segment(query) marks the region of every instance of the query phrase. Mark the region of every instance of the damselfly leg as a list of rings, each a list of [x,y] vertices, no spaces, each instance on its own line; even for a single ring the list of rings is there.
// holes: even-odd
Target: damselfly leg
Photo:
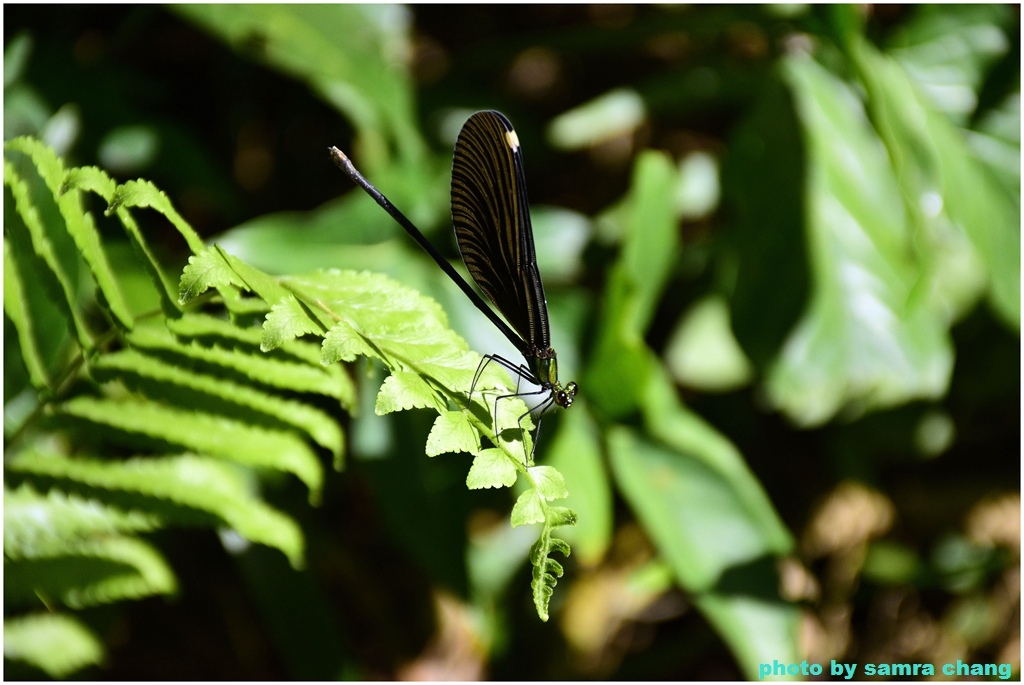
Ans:
[[[523,419],[537,411],[534,434],[526,464],[532,466],[543,414],[550,408],[555,401],[552,389],[541,384],[528,367],[523,364],[517,364],[498,355],[489,354],[483,356],[474,376],[469,395],[470,403],[476,387],[486,367],[493,362],[503,367],[516,377],[516,390],[512,393],[499,394],[500,390],[495,392],[492,417],[494,422],[493,427],[496,441],[500,432],[498,424],[498,402],[504,399],[533,397],[547,393],[550,395],[541,403],[532,408],[527,405],[527,411],[518,417],[517,423],[525,451],[526,445],[526,431],[523,427]],[[539,386],[537,390],[520,392],[520,385],[523,379],[534,385]],[[489,393],[485,390],[481,390],[481,397]]]

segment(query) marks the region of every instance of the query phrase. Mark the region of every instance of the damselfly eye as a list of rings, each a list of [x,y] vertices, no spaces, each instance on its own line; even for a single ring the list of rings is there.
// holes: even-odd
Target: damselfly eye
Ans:
[[[574,398],[578,391],[578,386],[575,382],[571,382],[562,390],[558,390],[555,394],[555,402],[559,407],[568,408],[572,405]]]

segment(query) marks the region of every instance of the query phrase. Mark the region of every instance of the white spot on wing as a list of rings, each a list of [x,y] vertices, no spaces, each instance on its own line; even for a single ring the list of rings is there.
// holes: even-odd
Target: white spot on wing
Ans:
[[[520,145],[517,134],[514,130],[506,131],[506,136],[509,146],[514,150],[518,149]]]

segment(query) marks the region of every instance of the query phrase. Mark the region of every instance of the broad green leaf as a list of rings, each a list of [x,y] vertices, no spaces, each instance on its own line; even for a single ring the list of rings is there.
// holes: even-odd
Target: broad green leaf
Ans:
[[[745,564],[779,551],[760,529],[759,523],[751,519],[747,504],[726,478],[695,456],[653,442],[622,426],[609,431],[609,451],[613,472],[620,489],[662,555],[670,562],[681,585],[692,592],[704,592],[712,589],[730,567]]]
[[[721,195],[719,161],[715,156],[707,152],[692,152],[685,157],[678,163],[678,178],[675,193],[676,206],[679,216],[685,219],[694,220],[709,217],[719,206]]]
[[[939,109],[959,125],[965,124],[977,106],[977,94],[991,65],[1011,48],[1005,29],[1010,27],[1012,11],[1008,5],[978,3],[937,6],[916,6],[908,19],[898,27],[885,52],[900,64],[907,74]]]
[[[308,486],[311,500],[317,501],[323,479],[322,468],[316,456],[304,442],[292,433],[264,428],[212,414],[183,410],[146,400],[121,401],[80,396],[59,405],[58,414],[65,422],[74,419],[86,422],[87,430],[94,431],[101,427],[110,429],[112,435],[123,434],[130,440],[175,446],[218,457],[248,466],[274,469],[294,474]]]
[[[254,218],[217,237],[217,244],[253,266],[274,274],[304,273],[323,268],[363,270],[387,274],[419,289],[444,277],[428,264],[400,227],[365,193],[353,185],[339,170],[334,170],[341,196],[305,212],[279,212]],[[368,168],[362,169],[396,206],[429,235],[450,238],[449,177],[451,153],[436,158],[430,157],[425,164],[390,166],[372,174]],[[373,166],[373,161],[357,149],[360,168]],[[443,230],[447,222],[449,234]]]
[[[160,148],[160,134],[157,126],[146,124],[118,126],[106,133],[98,146],[98,157],[105,166],[116,171],[131,172],[150,167],[156,161]]]
[[[629,295],[636,301],[630,308],[629,324],[632,330],[646,331],[672,268],[678,260],[681,246],[675,214],[674,189],[678,179],[677,170],[666,155],[653,151],[642,154],[635,164],[629,195],[626,200],[625,235],[620,262],[633,292]]]
[[[53,679],[62,679],[88,666],[99,665],[105,658],[104,648],[96,635],[76,619],[68,615],[51,613],[40,613],[4,619],[4,658],[27,663],[40,669]]]
[[[728,514],[737,524],[751,528],[750,538],[759,540],[746,550],[734,550],[752,557],[762,548],[776,555],[790,554],[794,545],[792,537],[757,478],[735,446],[700,417],[680,403],[676,390],[667,373],[653,374],[644,395],[644,422],[647,433],[668,448],[687,457],[676,465],[681,468],[694,461],[711,470],[711,479],[730,493],[729,498],[721,501],[724,508],[735,506]],[[717,553],[715,548],[700,548],[695,557],[706,556],[713,567],[721,568],[722,562],[713,560]]]
[[[673,194],[677,171],[662,153],[648,152],[637,159],[630,192],[620,212],[625,239],[620,257],[609,278],[602,308],[602,320],[590,373],[585,382],[590,400],[615,417],[634,409],[644,383],[649,357],[644,336],[673,264],[678,259],[679,245]]]
[[[685,386],[712,392],[728,392],[748,384],[753,377],[753,368],[734,338],[731,330],[728,305],[723,297],[714,294],[694,304],[680,321],[672,334],[665,353],[665,361],[676,379]]]
[[[968,142],[980,161],[984,163],[1002,186],[1004,191],[1019,205],[1021,188],[1021,171],[1020,164],[1021,132],[1020,93],[1009,94],[996,106],[986,112],[977,123],[976,130],[969,134]]]
[[[841,411],[857,412],[896,405],[914,398],[935,397],[947,388],[952,365],[952,348],[943,317],[922,293],[916,291],[922,268],[913,257],[913,243],[904,208],[884,147],[875,137],[853,93],[807,57],[796,56],[784,61],[784,72],[794,92],[807,146],[806,199],[806,227],[814,288],[806,310],[769,373],[767,387],[771,401],[799,425],[818,425]]]
[[[248,540],[280,549],[297,569],[302,566],[304,543],[301,530],[293,520],[268,506],[258,498],[244,472],[220,460],[194,455],[136,458],[119,461],[64,457],[50,454],[26,453],[18,455],[8,463],[8,468],[14,472],[65,479],[65,488],[80,484],[89,489],[97,489],[137,496],[132,501],[134,509],[141,512],[152,512],[166,520],[195,523],[195,518],[167,507],[165,503],[201,512],[207,512]]]
[[[770,365],[801,315],[811,287],[808,274],[810,267],[805,214],[807,154],[802,129],[791,94],[777,70],[770,70],[758,90],[759,97],[748,113],[734,128],[724,158],[722,184],[730,216],[729,229],[723,239],[728,250],[722,263],[722,271],[728,290],[732,329],[744,353],[759,372]]]
[[[867,102],[878,130],[887,148],[922,250],[924,267],[923,288],[926,295],[934,293],[948,320],[957,320],[972,306],[986,276],[979,272],[978,257],[986,268],[990,299],[996,311],[1014,331],[1020,327],[1020,223],[1019,190],[1010,193],[969,147],[963,131],[957,129],[945,115],[938,111],[894,60],[878,52],[864,40],[857,40],[850,46],[869,97]]]
[[[619,426],[609,432],[609,449],[613,471],[620,488],[662,556],[668,561],[679,584],[692,594],[698,607],[726,639],[748,677],[757,677],[757,664],[777,659],[790,661],[799,653],[797,639],[798,612],[774,596],[766,598],[728,593],[720,589],[727,572],[735,575],[740,586],[778,586],[770,556],[784,552],[750,515],[755,512],[728,479],[694,455],[650,442],[629,429]],[[765,574],[773,576],[768,584],[764,580]]]
[[[482,449],[475,457],[467,477],[467,488],[473,489],[510,487],[516,482],[518,474],[515,465],[505,452],[496,448]]]
[[[505,525],[495,525],[481,530],[471,528],[470,539],[466,561],[473,594],[472,598],[475,605],[480,606],[487,612],[493,612],[499,599],[514,580],[516,574],[528,559],[535,541],[535,529],[528,527],[513,527]]]
[[[632,89],[620,88],[608,92],[555,118],[548,126],[547,138],[554,147],[564,150],[576,150],[586,148],[615,137],[632,134],[644,121],[647,115],[645,105],[640,95]]]
[[[544,206],[531,206],[531,221],[533,228],[538,269],[543,276],[544,283],[548,285],[571,284],[584,273],[583,254],[593,231],[592,221],[588,216],[562,207]]]
[[[3,61],[3,83],[5,89],[13,85],[23,77],[33,48],[33,40],[28,30],[22,30],[12,37],[4,48]]]
[[[711,592],[694,597],[693,602],[701,613],[728,644],[746,678],[750,680],[765,679],[760,670],[761,664],[773,664],[775,659],[785,664],[800,663],[804,653],[800,643],[800,628],[801,616],[799,608],[776,599],[760,597],[748,594]]]

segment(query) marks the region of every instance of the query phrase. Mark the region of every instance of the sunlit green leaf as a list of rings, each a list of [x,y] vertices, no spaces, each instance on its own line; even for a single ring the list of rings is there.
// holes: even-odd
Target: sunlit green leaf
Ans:
[[[526,469],[529,476],[534,483],[536,489],[539,496],[545,500],[561,499],[568,496],[565,478],[553,466],[536,466]]]
[[[541,498],[538,492],[535,488],[530,488],[518,497],[511,514],[511,525],[518,526],[538,523],[542,523],[545,519],[545,513],[541,505]]]
[[[880,135],[887,146],[913,227],[917,229],[925,267],[921,300],[934,292],[948,319],[957,320],[974,302],[974,298],[988,279],[991,303],[1006,323],[1016,330],[1020,325],[1020,223],[1019,190],[1009,192],[977,158],[967,144],[964,133],[932,105],[898,64],[860,39],[852,44],[853,53],[868,91],[868,103]]]
[[[887,53],[902,65],[910,77],[927,95],[939,109],[961,124],[965,123],[977,105],[977,95],[986,72],[993,62],[1011,48],[1003,27],[1010,24],[1011,7],[1005,5],[977,3],[942,7],[923,5],[916,7],[908,21],[899,27],[889,44]]]
[[[476,455],[480,450],[480,444],[479,435],[469,421],[466,413],[461,411],[442,411],[435,421],[427,440],[426,452],[428,456],[436,456],[440,454],[451,452],[464,452]]]
[[[751,381],[753,369],[732,334],[727,303],[720,297],[710,297],[693,305],[679,323],[671,338],[665,353],[666,361],[675,378],[684,385],[709,391],[731,391]]]
[[[808,148],[806,220],[811,268],[815,286],[803,317],[787,340],[767,380],[771,401],[800,425],[817,425],[844,409],[851,412],[890,406],[918,397],[933,397],[946,390],[952,367],[952,351],[945,320],[924,294],[916,291],[919,272],[913,253],[907,215],[883,145],[873,134],[853,92],[806,57],[796,57],[786,61],[786,74],[794,90]]]
[[[639,158],[635,166],[630,194],[625,201],[621,220],[625,229],[625,240],[620,258],[609,278],[602,310],[602,321],[595,354],[585,385],[591,400],[613,415],[621,415],[634,407],[646,377],[649,352],[644,341],[644,335],[679,249],[673,194],[675,170],[668,159],[659,153],[649,152]]]
[[[517,471],[514,464],[503,451],[496,448],[488,448],[481,451],[475,456],[467,478],[467,487],[471,489],[511,487],[517,479]]]

